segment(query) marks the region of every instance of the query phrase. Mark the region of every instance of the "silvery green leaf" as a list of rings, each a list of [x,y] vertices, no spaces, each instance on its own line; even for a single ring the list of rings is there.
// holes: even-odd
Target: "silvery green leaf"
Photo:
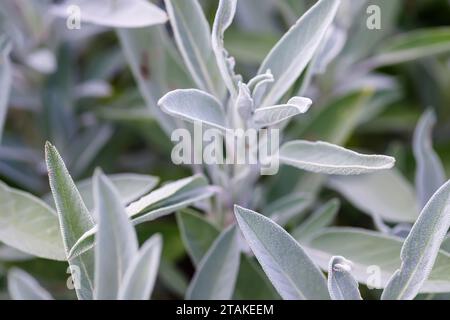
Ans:
[[[117,190],[124,205],[129,203],[137,199],[152,190],[157,185],[159,178],[154,176],[138,174],[125,173],[123,174],[112,174],[107,176]],[[91,213],[94,208],[93,189],[93,180],[89,178],[76,183],[76,186],[79,191],[86,206]],[[44,200],[48,203],[53,203],[53,199],[51,194],[44,196]]]
[[[261,84],[267,82],[272,83],[274,80],[273,76],[270,70],[267,70],[265,73],[256,75],[256,76],[251,79],[247,84],[250,91],[252,91],[253,95],[255,94],[256,87]]]
[[[311,216],[306,219],[302,224],[292,231],[292,236],[300,242],[306,242],[314,235],[320,230],[330,225],[335,218],[337,214],[340,207],[340,201],[337,199],[332,199],[321,206],[313,212]]]
[[[296,217],[300,217],[305,214],[307,209],[311,206],[314,200],[314,196],[312,194],[304,193],[293,193],[280,198],[273,202],[265,206],[263,211],[264,215],[268,217],[279,225],[283,226],[289,222],[292,218]]]
[[[9,56],[11,49],[9,44],[1,50],[0,55],[0,86],[1,90],[0,95],[0,142],[1,140],[8,107],[8,103],[11,87],[12,72],[11,69],[11,62]]]
[[[135,225],[144,222],[153,220],[176,211],[197,202],[208,198],[215,194],[217,190],[208,184],[206,178],[200,175],[193,176],[169,183],[157,189],[136,201],[129,204],[126,210],[129,217],[133,218],[132,220]],[[97,231],[97,225],[83,234],[73,246],[69,253],[68,257],[76,257],[93,246],[93,236]]]
[[[401,264],[400,253],[403,243],[403,239],[397,237],[363,229],[351,228],[329,228],[318,233],[308,242],[308,246],[304,248],[311,258],[325,271],[328,269],[329,262],[332,256],[344,256],[353,263],[352,274],[358,282],[362,283],[370,287],[379,289],[384,288],[391,277]],[[450,289],[450,256],[444,252],[440,251],[434,267],[428,279],[420,291],[424,293],[429,292],[448,292]]]
[[[182,239],[187,252],[192,261],[196,265],[198,265],[200,261],[211,245],[218,236],[220,232],[219,229],[210,223],[203,217],[191,210],[185,209],[176,214],[177,221]]]
[[[259,108],[255,110],[254,114],[252,119],[255,125],[260,128],[265,127],[272,126],[280,123],[290,118],[303,113],[307,112],[312,103],[311,99],[300,97],[293,97],[285,104],[266,107]]]
[[[136,224],[155,219],[159,217],[176,211],[199,201],[207,199],[216,193],[217,189],[208,185],[208,182],[204,176],[200,175],[194,175],[194,176],[178,180],[167,184],[136,201],[127,206],[127,212],[130,217],[134,217],[133,222]]]
[[[253,83],[249,82],[249,88],[251,84],[255,88],[252,90],[252,94],[254,99],[255,105],[257,108],[261,107],[262,102],[265,95],[269,89],[269,85],[273,83],[274,83],[275,80],[270,70],[271,69],[267,70],[265,74],[261,74],[252,79],[256,83],[252,84]],[[261,77],[261,79],[258,78]]]
[[[157,24],[164,24],[167,20],[167,15],[161,9],[147,1],[143,0],[135,0],[131,1],[127,0],[98,0],[94,1],[86,0],[71,0],[61,4],[55,5],[51,8],[51,12],[55,15],[60,17],[67,18],[74,12],[71,6],[77,6],[79,11],[81,21],[109,27],[120,28],[139,28]]]
[[[73,276],[80,285],[80,287],[76,287],[76,292],[79,299],[92,299],[93,295],[94,271],[94,258],[92,250],[85,252],[77,257],[69,258],[69,251],[81,236],[95,226],[94,222],[92,217],[85,205],[61,157],[55,147],[47,142],[45,146],[46,161],[50,185],[58,213],[59,223],[63,240],[65,252],[69,262]]]
[[[162,109],[165,112],[171,115],[193,123],[199,122],[208,126],[224,130],[229,128],[226,121],[226,117],[221,103],[213,96],[205,92],[195,89],[178,89],[168,93],[159,100],[158,104]]]
[[[438,190],[431,198],[424,208],[404,243],[400,255],[402,262],[401,266],[395,273],[390,280],[382,295],[382,299],[393,300],[406,300],[413,299],[419,292],[424,283],[428,278],[437,258],[441,244],[445,237],[450,226],[450,180],[438,189]]]
[[[250,247],[274,286],[283,299],[289,300],[304,299],[329,299],[326,281],[324,276],[318,268],[311,260],[301,247],[286,231],[269,219],[253,211],[235,205],[235,214],[240,228]]]
[[[319,173],[342,175],[353,175],[373,172],[392,168],[395,162],[395,158],[381,155],[368,155],[360,154],[342,147],[324,142],[313,142],[299,140],[286,143],[279,149],[279,156],[280,162],[304,170]]]
[[[199,88],[212,94],[218,97],[222,96],[221,92],[223,91],[217,78],[220,74],[215,61],[212,49],[211,40],[211,35],[209,25],[197,0],[165,0],[166,7],[170,20],[175,39],[184,61],[188,68],[194,80]]]
[[[126,173],[122,174],[113,174],[107,176],[117,191],[123,205],[127,204],[137,199],[152,190],[157,185],[159,178],[149,175],[133,174]],[[77,183],[77,187],[88,209],[90,210],[94,208],[92,180],[88,179]]]
[[[13,300],[53,300],[53,298],[48,291],[41,286],[33,277],[24,271],[17,268],[13,268],[8,271],[7,279],[8,281],[8,290],[9,294]]]
[[[56,212],[40,199],[26,192],[10,188],[5,184],[0,181],[0,240],[6,244],[22,251],[39,257],[56,260],[66,260],[63,242],[61,235],[58,219]]]
[[[184,209],[177,213],[177,221],[183,242],[192,262],[197,266],[212,244],[220,234],[220,230],[201,216],[192,210]],[[234,292],[233,299],[274,299],[279,297],[269,281],[260,267],[251,260],[253,259],[241,253],[239,272]]]
[[[217,238],[199,264],[186,294],[186,299],[191,300],[227,300],[231,299],[234,289],[239,269],[240,253],[240,248],[237,228],[233,226],[227,229]]]
[[[418,59],[433,55],[445,53],[450,51],[450,27],[438,27],[436,28],[431,28],[423,29],[401,34],[398,36],[388,40],[386,43],[382,44],[379,54],[371,58],[364,63],[372,68],[401,63]]]
[[[322,40],[335,15],[340,2],[339,0],[320,0],[306,13],[298,20],[294,26],[290,29],[270,52],[260,67],[259,73],[265,72],[266,70],[270,69],[275,79],[274,83],[270,88],[262,104],[264,106],[270,105],[278,101],[292,85],[300,75],[312,57]]]
[[[119,299],[126,300],[148,300],[153,289],[156,280],[162,248],[162,239],[160,235],[156,234],[146,241],[135,255],[130,262],[123,279],[123,281],[120,287],[118,295]]]
[[[382,219],[391,222],[414,222],[419,214],[419,210],[414,193],[413,187],[401,174],[398,170],[393,169],[372,174],[349,177],[330,177],[327,185],[341,194],[356,207],[362,211],[373,216],[377,215]]]
[[[328,272],[328,287],[330,295],[332,300],[362,300],[358,287],[358,283],[354,278],[351,273],[352,263],[343,257],[339,256],[334,256],[330,261]]]
[[[432,143],[432,129],[436,121],[436,117],[433,111],[430,109],[425,112],[421,118],[415,130],[413,142],[413,149],[416,162],[416,188],[417,196],[420,206],[423,207],[434,193],[445,181],[445,172],[442,163],[433,148]]]
[[[98,222],[97,226],[98,230],[95,237],[95,288],[94,295],[95,299],[104,300],[114,300],[118,298],[118,292],[126,272],[132,259],[138,253],[138,242],[134,228],[126,213],[125,208],[121,201],[118,193],[109,179],[98,169],[94,176],[94,193],[95,211]]]
[[[235,62],[233,57],[230,57],[224,46],[224,33],[232,23],[236,10],[237,0],[220,0],[214,21],[212,33],[212,46],[220,72],[224,82],[232,97],[236,97],[238,93],[238,83],[241,79],[241,77],[235,74],[234,70]]]
[[[253,111],[255,107],[251,92],[250,91],[249,87],[245,84],[241,82],[239,84],[239,90],[238,95],[236,99],[236,109],[242,120],[246,121],[250,119]]]

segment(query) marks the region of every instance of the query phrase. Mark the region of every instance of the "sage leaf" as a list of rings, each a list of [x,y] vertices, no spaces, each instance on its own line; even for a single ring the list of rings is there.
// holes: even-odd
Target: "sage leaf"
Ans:
[[[199,264],[192,280],[188,288],[186,295],[186,299],[191,300],[227,300],[231,299],[234,289],[239,269],[240,253],[240,248],[237,230],[236,226],[231,226],[221,233],[221,235],[217,238]]]
[[[380,155],[364,155],[346,149],[342,147],[324,142],[311,142],[299,140],[286,143],[280,148],[279,155],[280,162],[303,170],[320,173],[339,175],[351,175],[374,172],[375,171],[389,169],[393,167],[395,159],[391,157]]]
[[[88,251],[77,257],[69,258],[69,251],[81,236],[95,226],[93,219],[85,205],[61,157],[55,147],[47,142],[45,146],[46,161],[50,185],[56,206],[66,255],[68,259],[73,278],[81,285],[76,287],[76,292],[79,299],[84,299],[91,300],[93,297],[94,269],[94,257],[92,251]]]
[[[212,49],[210,28],[199,3],[197,0],[165,0],[166,7],[170,20],[175,39],[184,61],[198,87],[220,98],[222,90],[221,85],[217,78],[220,74],[216,63]]]
[[[220,233],[219,229],[209,222],[202,216],[190,209],[184,209],[177,213],[177,220],[183,242],[187,252],[190,257],[192,262],[197,266],[203,257],[207,252]],[[280,299],[272,285],[259,266],[251,258],[241,252],[239,271],[233,296],[233,299]]]
[[[286,231],[269,219],[253,211],[235,205],[235,214],[239,226],[250,247],[270,280],[282,298],[287,300],[320,299],[329,299],[326,281],[324,276],[320,270],[307,255],[302,248]]]
[[[313,102],[310,99],[301,97],[294,97],[289,100],[286,104],[259,108],[255,110],[253,117],[253,121],[256,126],[260,128],[265,127],[272,126],[280,123],[286,120],[299,114],[306,113]]]
[[[445,181],[445,172],[442,163],[432,146],[432,129],[436,121],[436,117],[433,111],[430,109],[423,114],[415,130],[413,142],[413,149],[416,162],[416,186],[417,198],[422,209],[435,192]]]
[[[362,300],[358,287],[358,283],[353,277],[351,273],[352,263],[343,257],[336,256],[331,259],[329,266],[328,275],[328,287],[330,295],[332,300]]]
[[[119,193],[121,201],[125,205],[135,200],[152,190],[157,185],[159,178],[153,176],[138,174],[125,173],[123,174],[115,174],[107,175],[108,179],[110,179],[112,183]],[[76,186],[88,210],[92,213],[94,208],[93,189],[93,180],[89,178],[76,183]],[[51,194],[44,196],[45,202],[53,204],[53,199]]]
[[[71,13],[70,6],[76,6],[79,8],[81,21],[109,27],[120,28],[139,28],[157,24],[162,24],[167,21],[167,17],[166,13],[148,1],[140,0],[126,1],[128,0],[116,0],[112,1],[106,0],[99,0],[95,1],[85,0],[72,0],[66,3],[55,5],[51,8],[51,12],[55,15],[65,18],[69,17]]]
[[[162,239],[160,235],[156,234],[146,241],[142,246],[137,254],[133,257],[123,278],[123,281],[119,289],[118,298],[124,300],[148,300],[154,286],[158,272],[158,268],[162,249]]]
[[[197,175],[166,184],[138,200],[131,203],[126,207],[126,211],[129,217],[133,218],[132,221],[134,225],[153,220],[176,211],[197,202],[208,198],[215,194],[217,190],[208,184],[206,178],[200,175]],[[97,231],[97,225],[83,234],[73,246],[69,253],[69,257],[76,257],[93,246],[93,236]]]
[[[100,170],[97,170],[94,176],[94,196],[96,208],[96,213],[98,221],[98,231],[95,237],[95,298],[102,300],[114,300],[118,298],[118,292],[125,273],[128,268],[133,257],[137,254],[138,248],[138,243],[134,228],[126,213],[125,208],[121,202],[117,191],[107,177],[103,175]]]
[[[13,268],[8,271],[7,281],[8,279],[8,291],[10,295],[13,300],[53,300],[53,298],[48,291],[41,286],[33,277],[24,271],[17,268]]]
[[[198,122],[217,129],[226,130],[228,127],[225,114],[221,104],[215,97],[205,92],[195,89],[178,89],[168,93],[159,100],[158,104],[162,109],[165,112],[171,115],[193,123]]]
[[[395,273],[390,280],[382,295],[382,299],[386,299],[390,300],[395,299],[405,300],[412,299],[419,293],[422,286],[429,276],[438,255],[440,246],[444,239],[450,226],[450,180],[438,189],[438,190],[431,198],[423,209],[403,245],[400,256],[402,261],[401,267]]]
[[[333,176],[327,181],[327,186],[341,194],[357,208],[373,217],[378,216],[383,220],[390,222],[408,222],[413,223],[419,215],[419,210],[413,188],[409,182],[402,175],[397,169],[392,169],[376,173],[357,176]]]
[[[274,77],[275,81],[264,98],[262,105],[267,106],[276,102],[281,98],[297,79],[310,61],[325,35],[328,28],[332,22],[340,2],[339,0],[320,0],[306,13],[299,19],[296,23],[282,38],[269,53],[259,68],[259,73],[263,73],[270,69]]]
[[[235,74],[234,70],[235,62],[234,58],[229,56],[229,54],[224,46],[224,34],[225,32],[231,24],[235,15],[236,11],[237,0],[220,0],[214,21],[212,32],[212,46],[221,75],[226,86],[232,97],[236,97],[238,93],[238,84],[241,79],[241,77]]]
[[[217,192],[217,188],[208,185],[207,179],[201,175],[194,175],[194,176],[178,180],[167,184],[157,189],[138,200],[128,205],[126,209],[129,216],[133,218],[133,223],[138,224],[147,221],[153,220],[157,218],[188,206],[199,201],[204,200],[212,196]]]
[[[43,258],[63,261],[66,260],[66,256],[60,229],[57,213],[40,199],[28,193],[8,187],[5,183],[0,182],[0,240],[6,244],[27,253]]]
[[[193,211],[188,209],[185,209],[177,212],[176,217],[181,236],[187,252],[192,262],[196,265],[198,265],[204,255],[208,250],[211,245],[218,236],[220,232],[219,229],[210,223],[203,217]]]
[[[303,216],[313,203],[314,199],[313,195],[306,193],[293,193],[280,198],[273,202],[267,205],[263,211],[264,215],[268,217],[272,220],[278,224],[282,226],[286,225],[289,221],[295,217],[299,218]]]
[[[355,228],[341,227],[333,227],[318,232],[313,238],[309,240],[307,246],[304,246],[305,250],[309,255],[324,271],[328,270],[330,259],[334,256],[344,256],[353,263],[352,270],[352,274],[358,282],[365,284],[370,288],[380,289],[385,288],[389,280],[394,273],[401,265],[400,253],[404,240],[398,237],[368,230]],[[450,255],[442,251],[440,251],[432,272],[420,290],[421,293],[446,292],[450,291]]]

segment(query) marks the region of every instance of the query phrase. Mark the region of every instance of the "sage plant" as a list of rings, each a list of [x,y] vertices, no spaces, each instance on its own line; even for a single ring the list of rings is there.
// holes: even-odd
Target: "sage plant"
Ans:
[[[163,132],[165,141],[172,140],[170,166],[186,165],[193,175],[159,185],[159,178],[141,174],[104,174],[97,168],[92,178],[74,182],[113,135],[108,125],[85,136],[75,128],[65,138],[53,133],[45,146],[45,166],[51,193],[40,198],[0,182],[1,220],[7,227],[0,232],[0,239],[13,254],[67,262],[71,276],[66,284],[81,299],[149,299],[159,271],[187,299],[311,299],[360,300],[359,282],[370,288],[383,289],[381,299],[412,299],[421,293],[450,292],[449,259],[445,246],[449,224],[449,187],[441,162],[432,148],[431,130],[435,120],[433,111],[427,111],[419,122],[414,137],[414,154],[417,161],[416,196],[404,177],[394,168],[394,157],[356,152],[342,147],[356,125],[369,122],[381,112],[398,88],[397,79],[376,73],[379,68],[448,52],[449,31],[445,29],[411,32],[386,43],[374,55],[372,51],[381,40],[375,36],[366,47],[360,40],[378,23],[361,18],[370,1],[355,6],[344,0],[318,0],[297,19],[292,17],[289,8],[298,8],[294,1],[280,1],[280,13],[292,25],[267,53],[253,75],[238,73],[238,63],[227,49],[227,34],[239,9],[246,10],[251,2],[238,6],[239,0],[219,0],[212,28],[198,0],[164,0],[162,7],[143,0],[70,0],[47,8],[53,18],[60,18],[69,30],[76,30],[88,24],[96,31],[114,29],[139,92],[146,105],[130,117],[150,119],[158,125],[151,132]],[[134,225],[152,225],[174,213],[185,250],[195,268],[194,276],[186,283],[173,266],[168,267],[162,254],[164,237],[156,233],[139,247]],[[340,200],[332,199],[320,205],[316,202],[322,186],[336,191],[359,209],[370,214],[378,231],[330,226],[339,211]],[[25,271],[12,267],[8,272],[8,290],[13,299],[53,299],[52,295]],[[18,42],[10,40],[12,31],[0,37],[2,97],[0,104],[0,133],[11,85],[11,51]],[[55,63],[47,51],[32,55],[26,49],[22,61],[42,73],[51,73]],[[65,78],[63,89],[70,86],[64,72],[54,71],[54,78],[49,83],[49,95]],[[92,135],[97,139],[78,161],[71,158]],[[261,13],[268,21],[275,2],[264,1]],[[383,11],[395,12],[399,8],[391,1],[379,0]],[[76,151],[70,151],[69,137],[77,137]],[[292,184],[284,181],[280,169],[291,174]],[[57,63],[62,63],[69,51],[62,51]],[[279,187],[285,187],[274,197],[268,195]],[[86,93],[86,83],[81,83],[81,96]],[[313,208],[313,213],[303,220],[304,215]],[[312,121],[303,121],[312,112]],[[382,21],[395,22],[395,16]]]

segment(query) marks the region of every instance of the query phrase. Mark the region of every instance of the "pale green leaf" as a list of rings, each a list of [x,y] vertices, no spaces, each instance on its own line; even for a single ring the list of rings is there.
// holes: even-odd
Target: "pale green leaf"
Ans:
[[[310,299],[329,299],[326,281],[323,274],[295,240],[286,231],[269,219],[253,211],[235,205],[235,214],[240,228],[250,247],[272,283],[282,298],[287,300]]]
[[[401,251],[401,255],[402,264],[390,280],[382,295],[382,299],[395,299],[404,300],[413,299],[420,291],[424,283],[428,278],[434,265],[439,253],[439,249],[445,237],[450,226],[450,180],[447,183],[440,187],[425,206],[404,243]]]
[[[126,173],[122,174],[115,174],[107,175],[118,192],[121,200],[124,205],[129,203],[135,200],[149,192],[157,185],[159,178],[147,175]],[[79,191],[86,206],[91,213],[94,209],[93,188],[93,182],[91,178],[76,182],[76,186]],[[52,194],[44,196],[44,200],[48,203],[54,204]]]
[[[195,89],[178,89],[168,93],[159,100],[158,104],[162,109],[165,112],[171,115],[193,123],[197,122],[212,127],[224,130],[229,128],[227,123],[225,114],[221,103],[213,96],[205,92]]]
[[[69,251],[81,236],[86,232],[93,228],[95,224],[78,191],[61,157],[55,147],[47,142],[45,148],[47,166],[50,185],[56,206],[66,255],[70,265],[73,277],[76,277],[75,282],[79,283],[80,287],[76,288],[76,292],[79,299],[87,299],[89,300],[93,298],[94,269],[94,258],[92,250],[88,251],[77,257],[73,258],[69,258]]]
[[[340,2],[339,0],[319,0],[308,12],[304,14],[288,32],[283,37],[270,52],[261,65],[259,69],[259,73],[263,73],[270,69],[275,79],[275,81],[268,92],[264,100],[263,105],[268,106],[278,101],[295,82],[310,61],[325,35],[327,29],[333,20]]]
[[[220,74],[213,54],[211,42],[211,35],[209,25],[202,11],[202,8],[197,0],[165,0],[166,7],[170,20],[175,39],[184,61],[198,87],[220,98],[222,90],[217,78]]]
[[[221,75],[224,82],[232,97],[236,97],[238,93],[238,83],[241,79],[241,77],[236,75],[234,71],[235,61],[233,57],[230,57],[224,46],[224,34],[232,22],[236,12],[236,8],[237,0],[220,0],[213,25],[212,36],[212,46]]]
[[[314,235],[319,231],[324,228],[328,226],[332,223],[335,218],[340,207],[340,203],[338,199],[332,199],[321,206],[317,209],[299,226],[291,232],[292,236],[300,242],[306,242]]]
[[[266,205],[263,211],[264,215],[268,217],[279,225],[283,226],[295,217],[299,217],[303,216],[308,208],[312,205],[314,200],[314,196],[310,194],[304,193],[293,193],[278,199],[270,204]]]
[[[220,232],[219,229],[210,223],[203,217],[191,210],[185,209],[176,214],[177,221],[181,236],[187,252],[193,263],[197,266],[200,261],[211,245],[218,236]]]
[[[153,191],[147,195],[128,205],[126,209],[128,216],[132,218],[132,222],[136,225],[144,222],[153,220],[176,211],[197,202],[208,198],[215,194],[217,190],[208,184],[207,179],[199,174],[194,176],[178,180],[167,184]],[[97,231],[97,225],[83,234],[78,240],[69,253],[69,257],[76,257],[93,246],[93,236]]]
[[[253,115],[253,121],[256,126],[260,128],[265,127],[272,126],[280,123],[290,118],[308,111],[312,103],[311,99],[300,97],[293,97],[286,104],[264,107],[256,109]]]
[[[445,173],[442,163],[433,148],[432,143],[432,130],[437,118],[431,109],[424,113],[417,125],[414,135],[413,144],[413,149],[416,162],[416,175],[415,179],[417,198],[422,209],[430,198],[436,191],[446,180]]]
[[[346,259],[342,257],[338,256],[334,256],[330,261],[328,272],[328,287],[330,295],[333,300],[362,300],[358,287],[358,283],[353,277],[351,273],[352,263]]]
[[[362,283],[370,287],[379,289],[384,288],[391,277],[401,264],[400,253],[403,243],[403,239],[377,232],[354,228],[329,228],[319,233],[310,241],[305,249],[311,258],[325,271],[328,269],[330,259],[334,256],[344,256],[353,263],[352,270],[352,274],[358,282]],[[450,256],[442,251],[439,254],[433,270],[421,290],[421,292],[448,292],[450,289]]]
[[[392,168],[395,162],[395,158],[381,155],[366,155],[357,153],[346,149],[342,147],[324,142],[311,142],[298,140],[286,143],[280,148],[279,155],[280,162],[304,170],[319,173],[342,175],[353,175],[373,172]]]
[[[98,220],[98,230],[95,237],[95,290],[94,294],[95,298],[100,300],[107,299],[114,300],[118,298],[118,292],[124,276],[128,268],[133,257],[137,254],[138,248],[138,243],[134,228],[128,217],[119,195],[109,179],[97,170],[94,176],[94,197],[96,209],[96,216]]]
[[[144,243],[137,254],[132,259],[124,276],[118,295],[119,299],[128,300],[148,300],[153,289],[156,280],[162,248],[162,237],[158,234],[153,236]]]
[[[139,28],[157,24],[164,24],[167,20],[167,15],[161,9],[147,1],[143,0],[98,0],[94,1],[86,0],[72,0],[62,4],[55,5],[51,8],[51,12],[55,15],[66,18],[70,17],[78,12],[82,22],[86,22],[108,27],[121,28]],[[74,11],[73,6],[77,6],[79,11]]]
[[[234,226],[227,229],[217,238],[199,264],[186,294],[186,299],[193,300],[227,300],[231,299],[234,289],[239,269],[240,253],[240,248],[237,228]]]
[[[419,214],[419,209],[417,205],[413,188],[409,182],[404,178],[398,170],[394,169],[376,173],[350,177],[331,177],[328,182],[328,186],[340,193],[357,208],[364,212],[373,216],[379,216],[380,218],[389,222],[414,222]]]
[[[66,256],[58,220],[57,213],[40,199],[26,192],[10,188],[7,185],[0,182],[0,240],[6,244],[22,251],[39,257],[56,260],[66,260]]]

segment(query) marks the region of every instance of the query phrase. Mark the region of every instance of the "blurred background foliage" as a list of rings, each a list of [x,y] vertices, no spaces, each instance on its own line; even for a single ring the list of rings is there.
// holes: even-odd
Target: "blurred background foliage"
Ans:
[[[159,176],[163,182],[190,175],[190,169],[172,164],[170,160],[171,143],[148,110],[128,65],[116,32],[110,29],[86,24],[79,30],[67,30],[64,19],[57,19],[49,14],[48,7],[53,1],[37,0],[3,0],[0,7],[2,37],[7,35],[12,43],[11,61],[13,78],[5,126],[0,147],[0,179],[9,185],[42,196],[49,192],[44,156],[44,144],[47,139],[59,149],[73,178],[79,180],[91,176],[95,167],[101,166],[106,173],[130,172]],[[387,11],[382,11],[383,30],[368,30],[357,25],[368,17],[340,16],[351,31],[343,51],[332,63],[325,73],[316,77],[306,94],[314,99],[313,111],[291,122],[287,134],[294,138],[322,139],[356,149],[393,155],[397,158],[397,168],[413,182],[415,165],[412,150],[412,134],[418,119],[427,107],[433,108],[438,116],[433,145],[443,161],[446,171],[450,176],[450,56],[446,54],[435,55],[404,63],[378,68],[377,73],[385,79],[374,86],[369,83],[356,83],[355,89],[339,94],[346,85],[353,86],[350,72],[359,59],[348,59],[353,54],[371,58],[378,50],[381,40],[389,39],[400,33],[418,29],[450,25],[450,2],[446,0],[387,0]],[[226,36],[225,46],[237,60],[237,70],[248,80],[274,44],[314,1],[300,0],[239,0],[236,19]],[[153,298],[181,298],[194,269],[186,255],[174,216],[169,216],[137,227],[141,241],[156,232],[162,233],[164,240],[163,259]],[[172,42],[170,28],[168,24],[141,40],[140,45],[149,48],[150,57],[140,57],[149,63],[140,65],[141,72],[162,86],[154,88],[157,99],[170,89],[194,87]],[[14,265],[29,271],[59,298],[73,298],[74,294],[66,288],[67,267],[65,263],[29,258],[2,246],[0,253],[0,293],[5,298],[5,270]],[[265,187],[260,207],[275,201],[295,188],[310,188],[312,176],[283,166],[277,178],[262,180]],[[336,225],[374,227],[371,219],[343,200]],[[213,19],[218,1],[205,0],[201,2],[210,23]],[[356,121],[352,117],[356,110],[365,110],[370,115]],[[338,195],[325,188],[319,198],[328,199]],[[360,0],[347,0],[354,6]],[[384,1],[370,0],[375,4]],[[162,1],[152,1],[163,6]],[[158,77],[165,77],[161,83]]]

